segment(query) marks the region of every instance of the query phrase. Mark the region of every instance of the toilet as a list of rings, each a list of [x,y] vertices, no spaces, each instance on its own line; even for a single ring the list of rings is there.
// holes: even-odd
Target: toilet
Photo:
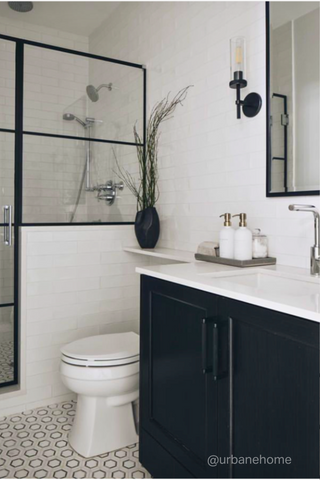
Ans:
[[[65,386],[78,395],[76,415],[69,437],[70,446],[83,457],[90,457],[113,451],[138,442],[133,412],[133,402],[139,398],[139,335],[132,332],[87,337],[70,343],[61,348],[61,355],[60,371],[62,380]]]

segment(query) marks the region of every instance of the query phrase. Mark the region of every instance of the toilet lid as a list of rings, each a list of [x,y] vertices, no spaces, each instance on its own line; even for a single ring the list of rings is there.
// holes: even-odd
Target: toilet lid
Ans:
[[[134,362],[139,360],[139,335],[133,332],[101,335],[84,338],[73,342],[66,345],[61,348],[62,357],[63,361],[74,365],[85,366],[104,366],[121,365]]]

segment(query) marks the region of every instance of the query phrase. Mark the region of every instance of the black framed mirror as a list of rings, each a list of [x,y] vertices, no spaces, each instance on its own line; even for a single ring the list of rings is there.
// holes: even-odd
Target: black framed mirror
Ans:
[[[319,140],[320,122],[319,45],[319,10],[320,2],[289,2],[266,2],[266,80],[267,90],[266,94],[267,104],[267,196],[293,196],[320,195],[320,161]]]

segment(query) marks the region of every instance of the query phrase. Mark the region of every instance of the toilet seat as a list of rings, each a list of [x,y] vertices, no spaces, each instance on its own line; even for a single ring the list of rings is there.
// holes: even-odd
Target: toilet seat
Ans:
[[[124,333],[100,335],[86,338],[73,342],[61,348],[62,357],[62,361],[67,364],[82,367],[108,367],[124,365],[134,363],[139,361],[139,335],[133,332],[126,332]]]

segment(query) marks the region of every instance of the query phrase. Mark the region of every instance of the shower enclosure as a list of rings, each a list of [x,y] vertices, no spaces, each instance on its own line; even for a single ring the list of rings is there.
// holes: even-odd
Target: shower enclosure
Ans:
[[[19,230],[24,226],[107,224],[130,224],[134,222],[136,203],[132,194],[125,188],[117,175],[117,165],[124,167],[135,177],[139,173],[132,127],[136,125],[142,136],[144,149],[146,122],[146,69],[141,65],[8,36],[0,34],[0,171],[0,203],[2,211],[0,247],[0,386],[11,386],[19,383],[18,332],[18,300]]]

